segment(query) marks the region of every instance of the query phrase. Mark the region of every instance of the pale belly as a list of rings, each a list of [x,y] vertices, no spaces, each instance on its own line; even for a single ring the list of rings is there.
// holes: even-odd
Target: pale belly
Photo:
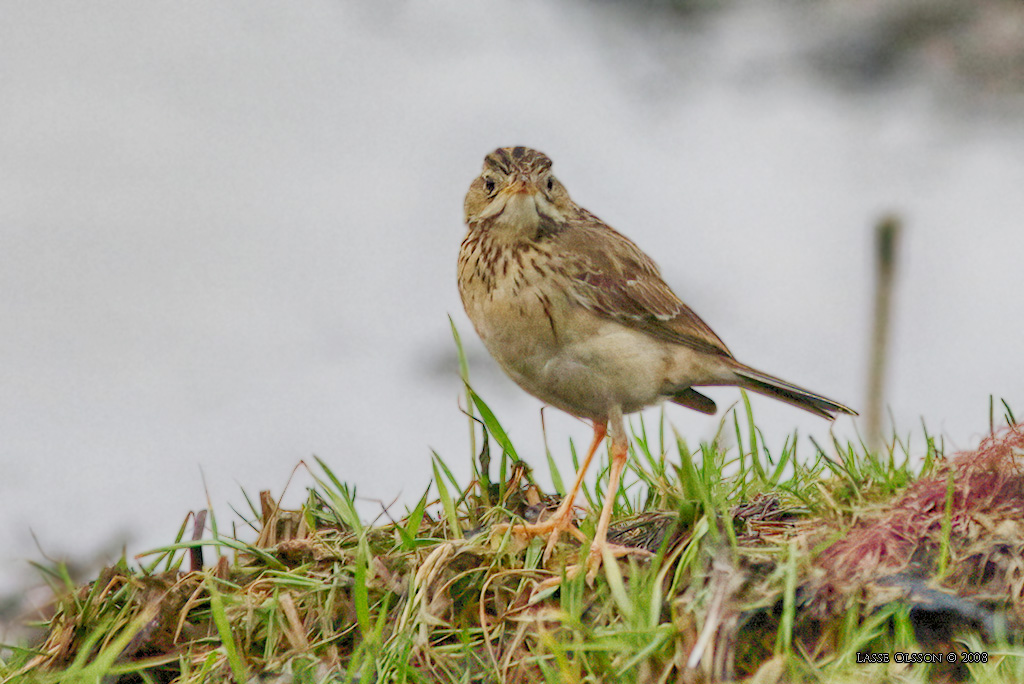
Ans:
[[[514,296],[500,287],[493,297],[465,302],[467,312],[489,351],[511,378],[525,390],[542,401],[575,415],[596,420],[606,420],[613,407],[620,407],[623,413],[634,412],[663,400],[669,392],[710,379],[705,356],[683,347],[668,343],[591,312],[560,297],[543,298],[530,286],[518,290]]]

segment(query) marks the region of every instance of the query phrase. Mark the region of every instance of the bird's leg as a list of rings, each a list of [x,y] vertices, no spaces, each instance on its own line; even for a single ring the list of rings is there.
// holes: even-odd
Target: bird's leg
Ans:
[[[543,557],[544,562],[549,558],[562,530],[573,530],[582,541],[583,535],[573,523],[573,511],[576,497],[591,462],[607,431],[606,424],[601,422],[595,422],[593,439],[583,462],[579,468],[572,486],[560,505],[548,520],[554,522]]]
[[[618,546],[608,544],[607,537],[611,516],[618,493],[622,472],[627,462],[628,450],[628,438],[625,433],[621,415],[612,415],[611,444],[611,464],[608,484],[601,513],[586,563],[588,581],[592,581],[601,563],[605,550],[609,551],[615,556],[620,556],[633,551]]]
[[[559,506],[551,516],[541,522],[510,526],[514,534],[530,537],[548,534],[549,538],[544,555],[545,562],[553,549],[561,533],[567,531],[582,541],[586,539],[582,532],[573,524],[573,511],[576,497],[589,466],[600,444],[605,437],[607,428],[606,423],[595,421],[593,439],[586,455],[576,475],[573,485]],[[500,532],[509,529],[508,525],[495,526],[495,530]]]
[[[588,583],[592,583],[606,551],[615,558],[630,554],[643,555],[651,555],[649,551],[641,548],[626,547],[608,543],[607,539],[611,515],[618,492],[622,473],[627,461],[629,444],[620,410],[611,411],[607,428],[611,443],[611,466],[608,486],[599,520],[587,559],[584,563],[567,567],[565,571],[565,577],[572,578],[585,569]],[[552,577],[538,585],[534,591],[542,591],[561,583],[561,577]]]

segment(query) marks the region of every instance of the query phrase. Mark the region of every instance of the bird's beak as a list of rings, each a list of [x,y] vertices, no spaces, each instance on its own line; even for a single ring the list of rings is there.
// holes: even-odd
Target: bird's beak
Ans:
[[[532,195],[537,193],[537,187],[529,177],[525,175],[519,175],[514,179],[512,183],[507,186],[506,192],[511,195],[523,194],[528,195]]]
[[[543,195],[534,181],[526,174],[516,174],[503,188],[498,195],[490,204],[487,213],[480,218],[487,218],[501,214],[505,217],[504,221],[519,225],[533,226],[537,222],[543,200]]]

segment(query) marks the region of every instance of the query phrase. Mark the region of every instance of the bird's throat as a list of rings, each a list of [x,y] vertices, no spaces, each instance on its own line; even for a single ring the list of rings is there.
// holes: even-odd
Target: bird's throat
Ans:
[[[557,208],[534,195],[517,193],[504,198],[504,204],[486,222],[486,229],[493,239],[506,244],[542,241],[560,231],[565,222],[561,212]]]
[[[508,196],[505,200],[504,210],[496,217],[496,223],[500,224],[503,229],[517,234],[528,235],[535,233],[541,220],[541,215],[534,195],[523,193],[516,193]]]

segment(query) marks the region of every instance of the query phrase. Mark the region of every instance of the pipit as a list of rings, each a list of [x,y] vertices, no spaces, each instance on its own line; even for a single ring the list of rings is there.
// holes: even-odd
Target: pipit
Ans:
[[[482,173],[470,185],[464,205],[468,230],[458,260],[458,285],[466,312],[491,355],[515,382],[539,400],[593,423],[593,439],[569,492],[555,513],[543,522],[516,527],[527,535],[550,534],[546,555],[564,530],[581,536],[573,524],[574,499],[598,446],[608,434],[612,464],[602,510],[586,564],[592,578],[606,552],[615,552],[607,542],[608,526],[629,446],[622,416],[666,400],[708,414],[716,413],[715,403],[693,386],[734,385],[778,399],[828,419],[855,412],[843,405],[755,369],[736,360],[718,336],[666,286],[654,261],[628,239],[572,200],[562,183],[551,174],[551,161],[544,153],[525,147],[500,148],[485,157]]]

